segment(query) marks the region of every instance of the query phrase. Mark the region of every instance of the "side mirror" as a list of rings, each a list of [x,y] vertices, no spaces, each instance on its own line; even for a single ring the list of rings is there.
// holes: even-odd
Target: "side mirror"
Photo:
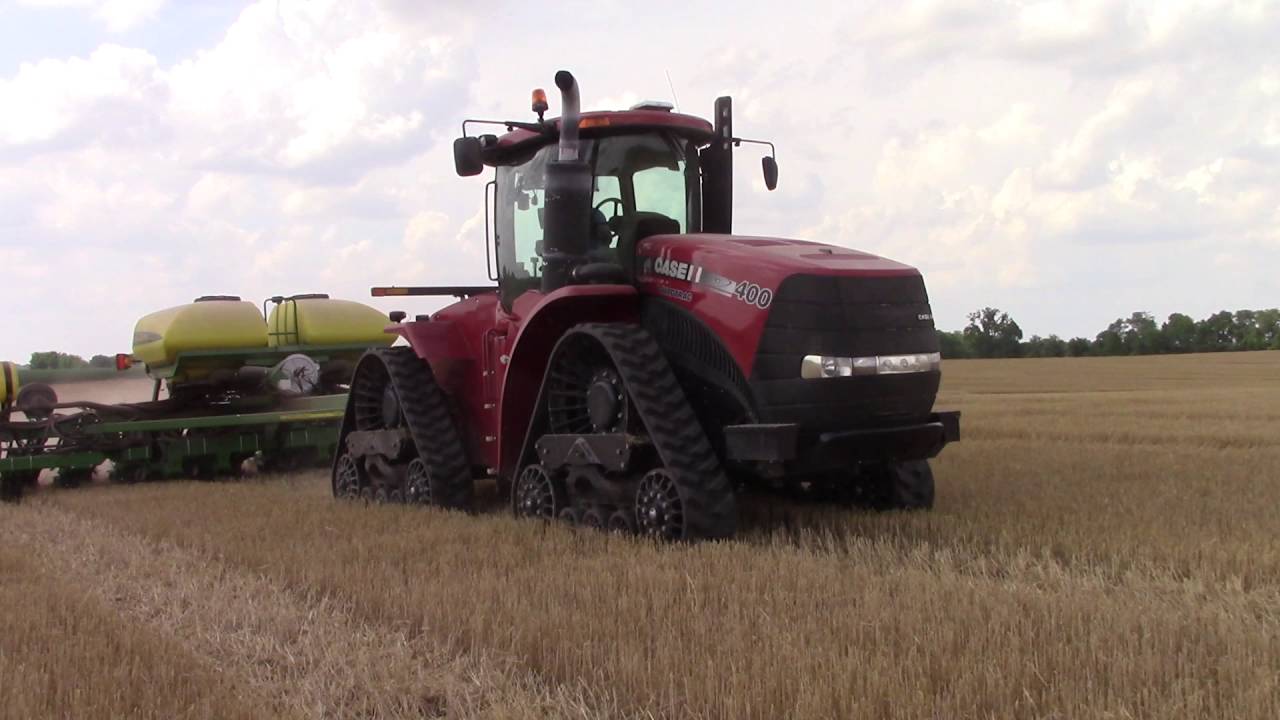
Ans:
[[[762,165],[764,180],[767,189],[771,191],[776,188],[778,179],[778,167],[775,158],[771,156],[766,156],[762,158]]]
[[[458,175],[465,177],[479,175],[483,170],[484,166],[482,158],[482,147],[480,139],[476,137],[460,137],[455,140],[453,146],[455,169]]]

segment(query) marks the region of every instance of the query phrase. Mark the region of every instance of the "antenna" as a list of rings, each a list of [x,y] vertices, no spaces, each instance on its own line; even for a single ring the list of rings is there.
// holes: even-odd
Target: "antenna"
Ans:
[[[664,70],[669,87],[670,90],[673,97],[673,103],[675,106],[676,112],[680,112],[678,98],[671,77],[669,70]]]

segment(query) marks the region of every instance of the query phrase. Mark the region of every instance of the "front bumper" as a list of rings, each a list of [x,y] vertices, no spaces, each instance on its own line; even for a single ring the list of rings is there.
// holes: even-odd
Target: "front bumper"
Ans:
[[[725,427],[726,456],[728,460],[751,462],[777,462],[794,463],[810,468],[846,467],[852,463],[874,461],[908,461],[935,457],[946,444],[960,440],[960,411],[932,413],[924,422],[894,426],[821,433],[811,436],[802,435],[799,425],[793,423],[738,425]]]

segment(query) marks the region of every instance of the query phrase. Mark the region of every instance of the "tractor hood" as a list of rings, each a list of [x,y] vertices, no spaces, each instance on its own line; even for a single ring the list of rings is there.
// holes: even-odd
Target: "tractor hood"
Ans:
[[[776,292],[777,285],[790,276],[796,274],[838,276],[899,276],[920,274],[913,267],[858,250],[801,240],[766,237],[713,234],[652,235],[640,242],[637,254],[638,274],[642,282],[647,280],[675,287],[682,283],[691,286],[702,285],[716,291],[733,290],[743,283],[759,285],[761,289]]]
[[[661,299],[694,316],[722,339],[747,378],[751,376],[758,342],[768,322],[770,312],[786,282],[790,301],[798,300],[818,308],[834,303],[882,303],[878,288],[886,288],[890,299],[902,295],[924,304],[915,311],[933,343],[932,326],[920,273],[913,267],[861,251],[819,243],[790,239],[714,234],[651,235],[638,244],[636,273],[641,294]]]

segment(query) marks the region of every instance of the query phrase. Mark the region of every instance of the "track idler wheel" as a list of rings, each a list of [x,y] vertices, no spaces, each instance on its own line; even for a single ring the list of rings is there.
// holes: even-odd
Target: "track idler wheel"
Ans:
[[[364,485],[362,472],[356,459],[349,453],[344,453],[336,460],[334,474],[334,495],[341,499],[355,499],[360,497],[361,490]]]
[[[513,505],[515,513],[518,517],[552,520],[560,516],[565,507],[564,492],[560,482],[539,463],[524,467],[513,488]]]

